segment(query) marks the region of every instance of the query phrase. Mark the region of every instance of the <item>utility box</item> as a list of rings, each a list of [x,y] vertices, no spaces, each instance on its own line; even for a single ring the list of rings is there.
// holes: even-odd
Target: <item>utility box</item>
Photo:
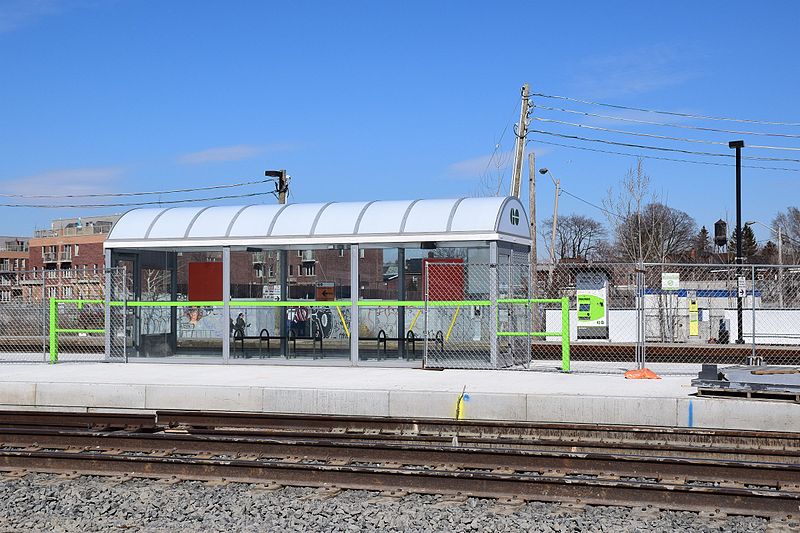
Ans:
[[[609,339],[608,313],[608,276],[606,272],[601,270],[589,270],[576,273],[577,311],[577,339]]]

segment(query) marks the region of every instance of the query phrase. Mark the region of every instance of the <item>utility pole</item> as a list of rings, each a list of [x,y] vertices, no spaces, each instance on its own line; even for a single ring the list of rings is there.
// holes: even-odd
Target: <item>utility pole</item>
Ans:
[[[530,228],[531,247],[530,252],[530,264],[531,272],[530,276],[531,288],[531,298],[535,299],[538,297],[537,246],[537,234],[535,190],[535,154],[532,150],[528,155],[529,171],[529,206]],[[534,304],[531,307],[532,319],[531,323],[532,331],[540,331],[540,323],[538,310],[538,306]]]
[[[520,194],[524,152],[526,141],[528,123],[529,105],[529,84],[524,84],[521,91],[522,97],[519,122],[517,126],[516,136],[514,161],[510,191],[510,195],[519,198]]]
[[[743,238],[742,231],[741,204],[741,151],[744,146],[743,140],[729,142],[729,148],[735,149],[736,159],[736,234],[737,235],[735,264],[739,265],[737,269],[737,320],[738,336],[736,344],[744,344],[743,331],[743,299],[739,288],[742,277],[742,272],[741,265],[743,261],[742,252],[742,242]]]
[[[279,204],[286,204],[286,198],[289,187],[289,177],[285,169],[280,170],[269,170],[265,171],[265,176],[277,178],[275,186],[275,192],[277,193]]]

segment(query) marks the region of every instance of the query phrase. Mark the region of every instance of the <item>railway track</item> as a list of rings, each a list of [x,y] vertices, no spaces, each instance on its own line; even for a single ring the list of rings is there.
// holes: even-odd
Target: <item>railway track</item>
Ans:
[[[440,420],[401,420],[368,418],[163,412],[152,415],[114,415],[0,412],[0,472],[28,471],[211,480],[222,478],[250,483],[409,491],[523,500],[564,501],[604,505],[651,506],[664,509],[708,511],[776,517],[800,514],[800,435],[789,433],[741,432],[555,424],[490,423]]]

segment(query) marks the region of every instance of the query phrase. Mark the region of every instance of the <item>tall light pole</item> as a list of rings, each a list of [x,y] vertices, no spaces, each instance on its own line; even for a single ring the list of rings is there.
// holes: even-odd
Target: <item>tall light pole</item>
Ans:
[[[735,264],[742,265],[742,231],[741,208],[741,151],[744,146],[744,141],[740,140],[729,142],[729,148],[735,149],[736,165],[736,231],[737,239]],[[737,344],[744,344],[743,331],[743,303],[741,293],[738,289],[739,282],[742,278],[742,271],[740,266],[737,269],[737,323],[738,333]]]
[[[745,222],[745,226],[751,226],[755,224],[758,224],[768,229],[772,232],[776,233],[777,237],[778,259],[779,268],[778,269],[779,308],[783,309],[784,305],[783,282],[783,266],[782,233],[782,229],[780,226],[772,227],[756,220],[753,220]]]
[[[540,174],[544,175],[549,173],[552,180],[555,186],[554,210],[552,227],[550,249],[550,260],[548,280],[549,286],[552,286],[553,271],[555,263],[555,245],[558,211],[558,204],[560,193],[560,180],[555,178],[548,168],[541,168],[539,171]]]

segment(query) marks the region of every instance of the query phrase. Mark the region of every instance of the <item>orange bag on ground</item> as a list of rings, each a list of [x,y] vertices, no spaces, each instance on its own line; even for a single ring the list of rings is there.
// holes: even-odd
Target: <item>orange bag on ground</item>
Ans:
[[[652,371],[646,368],[642,369],[638,369],[626,371],[624,375],[626,379],[662,379]]]

